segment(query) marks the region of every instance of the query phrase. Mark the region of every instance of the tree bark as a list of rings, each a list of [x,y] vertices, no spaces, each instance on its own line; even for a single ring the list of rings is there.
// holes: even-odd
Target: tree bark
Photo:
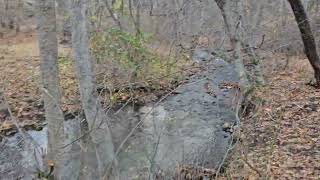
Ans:
[[[56,0],[57,4],[56,13],[57,11],[58,21],[58,25],[59,33],[63,34],[62,35],[62,43],[69,43],[71,40],[71,19],[69,11],[70,7],[71,9],[71,4],[70,0]]]
[[[111,6],[109,5],[108,0],[104,0],[106,7],[111,17],[120,30],[123,30],[123,28],[119,18],[118,17],[115,13]]]
[[[9,0],[4,0],[3,4],[4,2],[3,16],[0,18],[2,18],[1,25],[3,28],[7,28],[9,22],[8,21],[8,17],[9,11],[8,13],[9,9]]]
[[[215,0],[215,1],[221,12],[222,16],[223,17],[227,35],[228,35],[230,40],[231,46],[234,51],[234,57],[233,55],[235,65],[239,74],[240,82],[240,83],[243,88],[243,89],[247,89],[249,85],[248,76],[247,78],[246,70],[244,66],[242,54],[241,49],[241,40],[242,36],[241,31],[241,27],[243,15],[243,9],[242,11],[243,6],[242,1],[224,0]]]
[[[107,169],[110,169],[115,157],[114,152],[114,148],[110,132],[107,123],[107,116],[102,108],[98,94],[96,90],[96,86],[95,81],[89,48],[89,38],[87,14],[87,0],[72,0],[73,12],[72,19],[72,44],[75,61],[77,77],[80,84],[80,92],[82,104],[85,114],[88,127],[87,133],[89,134],[86,139],[85,146],[82,150],[82,167],[80,175],[80,179],[101,179]]]
[[[64,160],[62,155],[64,154],[62,147],[65,139],[63,126],[64,118],[63,114],[60,108],[60,89],[58,71],[58,65],[57,61],[58,53],[57,39],[56,35],[55,2],[54,0],[37,0],[37,13],[38,35],[40,54],[41,65],[40,63],[42,82],[43,96],[45,111],[45,115],[48,125],[48,151],[47,160],[50,160],[54,162],[54,174],[56,179],[61,179],[60,175],[62,175],[63,168],[63,162]]]
[[[215,1],[217,5],[220,10],[221,14],[223,18],[225,29],[228,36],[230,40],[231,46],[233,50],[236,48],[235,45],[236,47],[235,42],[236,44],[235,30],[236,29],[232,28],[232,21],[230,12],[228,15],[228,10],[231,11],[230,6],[230,0],[215,0]]]
[[[242,22],[243,26],[240,31],[241,31],[242,35],[241,42],[241,47],[246,54],[248,55],[252,62],[253,66],[252,73],[250,81],[257,84],[261,85],[266,84],[264,80],[260,61],[256,54],[254,47],[252,44],[255,40],[250,37],[254,36],[255,32],[259,27],[263,17],[263,13],[265,4],[263,1],[259,1],[254,1],[257,10],[255,15],[254,17],[252,13],[253,18],[250,18],[244,15],[242,17]],[[241,11],[245,12],[244,10]],[[250,19],[250,21],[247,20]]]
[[[317,52],[317,48],[313,33],[310,24],[308,17],[301,0],[287,0],[290,4],[297,22],[299,29],[300,30],[303,43],[304,43],[305,53],[308,58],[310,63],[312,66],[314,70],[314,76],[316,80],[316,84],[319,88],[320,86],[320,59]]]
[[[139,4],[136,4],[137,8],[136,13],[136,18],[134,17],[133,10],[133,5],[132,0],[129,0],[128,3],[129,13],[132,21],[133,21],[137,37],[139,34],[139,37],[141,33],[140,28],[140,2],[136,2]]]

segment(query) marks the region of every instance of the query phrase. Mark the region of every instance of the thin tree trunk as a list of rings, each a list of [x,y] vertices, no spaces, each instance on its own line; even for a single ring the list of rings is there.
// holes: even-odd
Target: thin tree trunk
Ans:
[[[56,0],[57,4],[57,8],[56,9],[58,17],[58,27],[60,35],[62,35],[62,39],[61,43],[69,43],[71,40],[71,16],[69,12],[70,7],[71,9],[71,4],[70,0]]]
[[[3,0],[1,0],[0,3],[2,6],[0,6],[0,27],[3,28],[5,27],[5,1]]]
[[[5,0],[4,4],[5,3],[4,7],[5,5],[4,11],[3,22],[2,27],[7,28],[9,23],[9,16],[8,18],[9,14],[8,16],[9,12],[8,13],[9,9],[9,0]]]
[[[17,9],[14,21],[15,27],[15,32],[18,33],[20,32],[20,25],[22,21],[23,13],[23,4],[22,0],[19,0],[15,3],[17,3],[16,6]]]
[[[224,24],[226,31],[227,34],[230,40],[231,45],[232,49],[235,49],[235,37],[234,33],[235,33],[233,29],[232,30],[232,25],[229,23],[231,23],[230,14],[227,14],[228,9],[229,11],[231,10],[227,8],[230,8],[230,0],[215,0],[215,1],[217,5],[220,10],[221,14],[223,18]]]
[[[133,11],[132,0],[129,0],[128,4],[129,12],[131,18],[134,24],[137,37],[139,34],[140,36],[140,13],[139,15],[140,11],[140,5],[138,4],[137,5],[136,19],[134,16]],[[138,3],[139,3],[140,2],[136,2]]]
[[[247,91],[249,86],[250,86],[247,75],[243,60],[243,56],[241,50],[241,44],[243,36],[242,30],[243,6],[242,1],[236,1],[231,3],[228,7],[233,9],[228,10],[230,11],[234,11],[234,15],[232,12],[232,17],[234,24],[234,28],[233,26],[234,32],[234,41],[235,45],[234,58],[235,58],[234,62],[237,70],[239,74],[240,82],[241,87],[242,87],[244,92]]]
[[[80,178],[89,180],[92,179],[99,179],[103,176],[105,171],[113,164],[114,156],[114,148],[110,132],[107,123],[107,117],[100,103],[100,100],[97,93],[95,81],[89,48],[89,37],[87,15],[87,0],[73,0],[72,42],[77,75],[80,83],[80,92],[82,104],[85,113],[88,130],[89,135],[87,139],[86,146],[82,149],[83,166]]]
[[[60,90],[57,59],[58,53],[57,39],[56,35],[55,2],[54,0],[37,0],[38,9],[37,12],[38,28],[40,56],[41,64],[40,63],[42,81],[43,93],[44,104],[45,108],[45,115],[48,125],[48,153],[47,160],[53,161],[55,165],[54,168],[54,174],[56,179],[60,179],[63,171],[63,155],[64,153],[62,148],[63,144],[63,140],[65,139],[64,132],[63,124],[64,120],[63,114],[60,108]]]
[[[301,0],[287,0],[290,4],[297,22],[301,35],[304,45],[306,56],[308,57],[309,61],[312,66],[314,70],[314,74],[316,81],[317,86],[320,87],[320,59],[317,52],[317,47],[309,21],[308,17]]]
[[[116,23],[120,30],[123,30],[123,28],[119,18],[117,16],[111,6],[109,5],[108,0],[104,0],[106,7],[111,17],[115,23]]]
[[[255,2],[257,6],[257,11],[255,16],[251,18],[251,22],[248,22],[248,17],[246,16],[242,16],[243,18],[242,23],[243,21],[243,26],[240,30],[242,33],[241,45],[244,50],[245,53],[250,57],[253,64],[252,76],[254,77],[251,79],[255,81],[251,81],[261,85],[265,84],[265,82],[263,76],[261,65],[261,63],[255,52],[254,48],[251,41],[252,41],[250,37],[252,37],[257,29],[259,29],[259,26],[261,22],[265,4],[263,1],[258,1],[260,2]]]
[[[249,86],[249,82],[247,76],[245,68],[243,63],[243,59],[241,49],[241,40],[242,36],[241,31],[241,27],[243,15],[242,16],[243,9],[242,11],[243,6],[241,1],[225,0],[215,0],[215,1],[219,8],[223,17],[225,25],[227,35],[229,36],[232,48],[234,51],[234,63],[236,67],[239,74],[241,86],[245,89]]]
[[[136,15],[136,36],[139,37],[141,36],[141,19],[140,21],[141,17],[141,2],[139,1],[137,1],[137,5],[135,6],[137,6]]]

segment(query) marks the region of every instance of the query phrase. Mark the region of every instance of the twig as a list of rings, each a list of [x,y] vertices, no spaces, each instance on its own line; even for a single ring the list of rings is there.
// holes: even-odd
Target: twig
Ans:
[[[149,180],[153,180],[154,179],[153,176],[153,170],[155,158],[157,154],[158,150],[158,147],[160,143],[161,135],[158,135],[157,144],[156,142],[155,147],[153,155],[151,159],[150,160],[149,176],[148,178]]]
[[[243,163],[244,161],[246,165],[247,164],[249,168],[256,172],[259,176],[260,177],[262,177],[262,175],[260,171],[251,165],[248,161],[246,157],[242,157],[241,155],[241,159],[243,160]]]
[[[217,179],[219,175],[221,169],[226,160],[227,156],[228,156],[230,151],[235,147],[238,141],[237,142],[233,144],[234,136],[234,132],[231,136],[230,144],[229,145],[229,149],[228,147],[227,151],[224,156],[222,161],[219,166],[217,170],[216,176],[215,178]],[[239,116],[239,113],[243,99],[243,95],[241,95],[241,91],[239,92],[240,96],[240,97],[237,103],[235,113],[238,128],[240,128],[241,124],[241,120]]]

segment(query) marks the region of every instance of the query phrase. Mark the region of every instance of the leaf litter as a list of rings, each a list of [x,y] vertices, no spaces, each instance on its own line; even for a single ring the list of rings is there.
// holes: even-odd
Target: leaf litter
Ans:
[[[229,178],[262,179],[319,179],[320,175],[320,90],[306,84],[312,77],[312,70],[306,58],[296,57],[292,61],[287,69],[271,69],[273,61],[265,62],[265,76],[268,82],[266,86],[260,87],[255,90],[252,96],[252,100],[255,105],[255,110],[250,113],[246,118],[243,118],[242,123],[240,139],[229,161],[229,165],[222,179]],[[272,57],[276,61],[282,58]]]

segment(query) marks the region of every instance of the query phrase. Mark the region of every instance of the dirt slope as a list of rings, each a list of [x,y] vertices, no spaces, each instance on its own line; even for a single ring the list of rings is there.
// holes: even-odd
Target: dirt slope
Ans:
[[[284,70],[280,68],[279,63],[280,59],[274,58],[274,62],[266,62],[265,66],[266,72],[265,74],[269,85],[259,88],[255,91],[253,101],[256,106],[256,112],[251,114],[243,120],[241,139],[237,147],[226,174],[232,178],[239,177],[244,177],[250,179],[260,179],[264,178],[279,179],[320,179],[320,90],[306,84],[312,77],[312,70],[306,59],[297,57],[291,60],[288,68]],[[278,66],[273,65],[278,62]]]

